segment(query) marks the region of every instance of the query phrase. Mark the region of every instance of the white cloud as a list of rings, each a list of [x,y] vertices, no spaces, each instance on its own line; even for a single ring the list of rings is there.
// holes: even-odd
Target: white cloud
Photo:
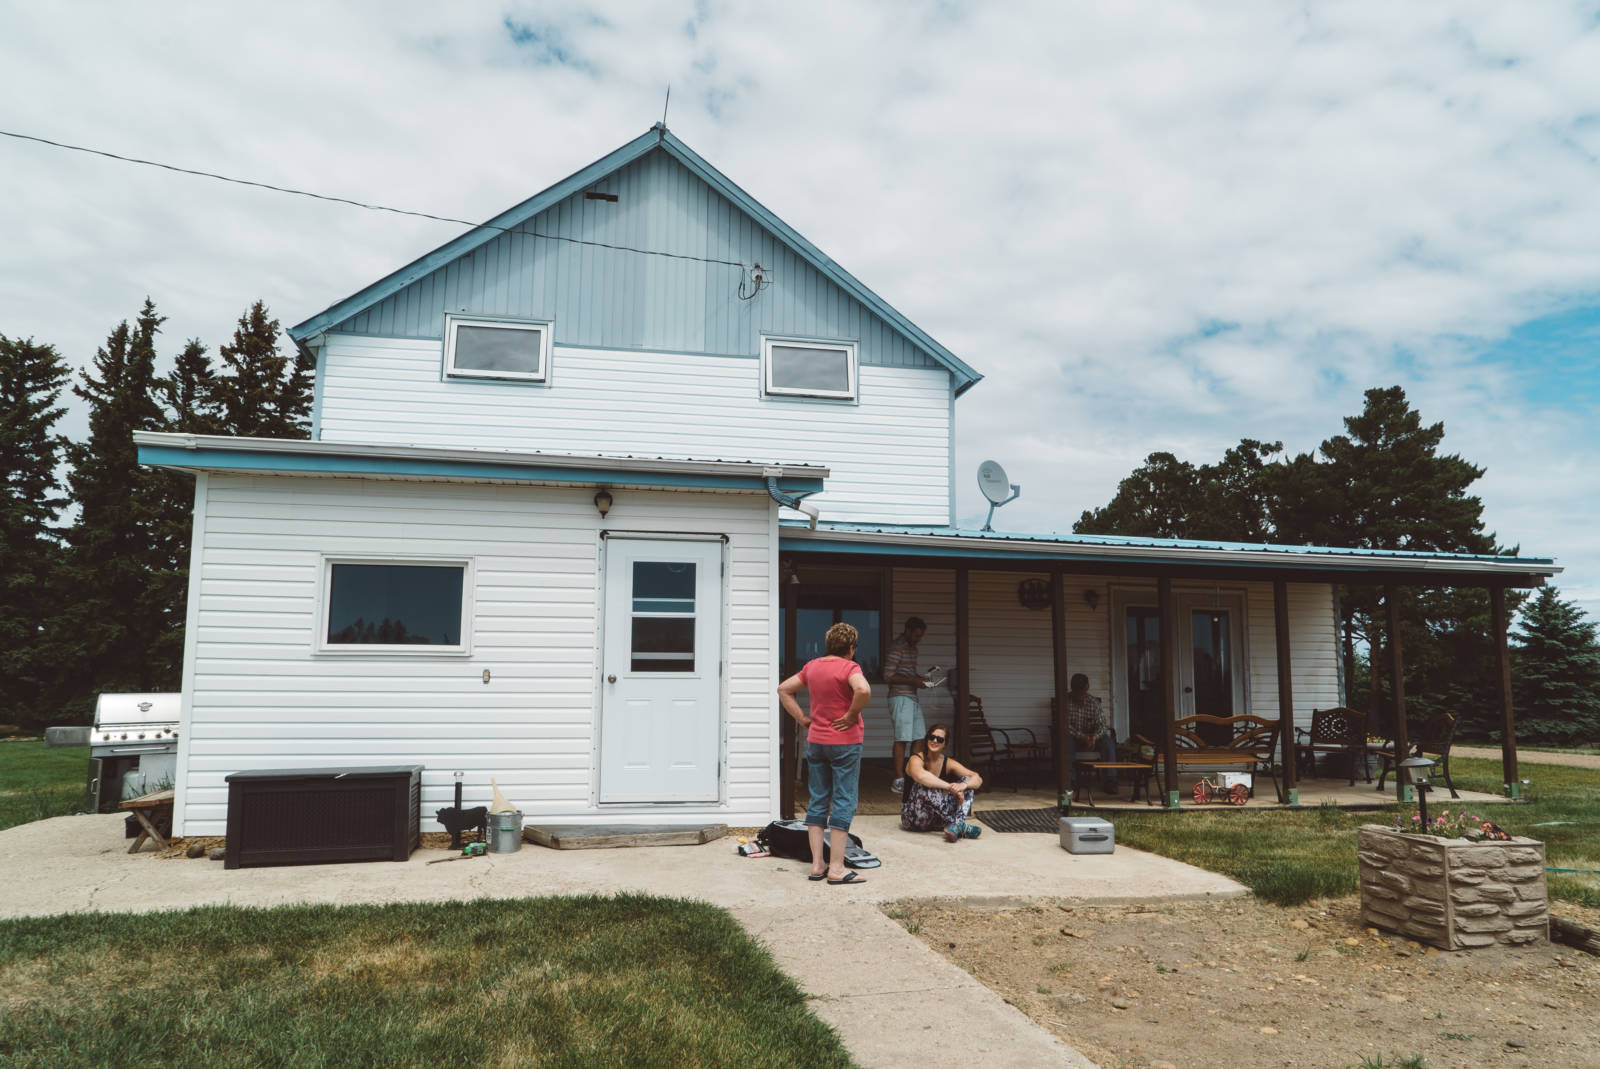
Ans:
[[[655,122],[671,82],[670,126],[695,149],[988,377],[959,404],[962,510],[982,517],[970,471],[993,455],[1026,487],[1007,524],[1064,529],[1152,449],[1206,462],[1244,435],[1310,450],[1360,407],[1363,387],[1403,383],[1428,420],[1446,420],[1448,447],[1489,468],[1482,490],[1499,537],[1568,563],[1563,589],[1600,605],[1600,555],[1588,547],[1596,434],[1582,414],[1525,396],[1517,367],[1477,355],[1524,320],[1599,296],[1600,33],[1589,5],[1042,3],[985,5],[509,4],[276,5],[251,11],[177,4],[9,8],[0,16],[2,127],[249,178],[467,218],[486,218],[597,158]],[[254,297],[294,323],[453,236],[445,226],[229,186],[0,139],[1,331],[52,341],[78,363],[149,293],[168,316],[167,351],[194,334],[215,347]],[[538,38],[515,44],[507,23]]]

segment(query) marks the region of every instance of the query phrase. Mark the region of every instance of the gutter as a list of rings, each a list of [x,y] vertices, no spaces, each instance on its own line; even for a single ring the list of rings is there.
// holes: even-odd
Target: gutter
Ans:
[[[799,496],[788,495],[781,492],[778,487],[778,478],[783,472],[783,468],[766,468],[764,472],[766,489],[770,497],[780,505],[800,512],[808,518],[810,530],[816,531],[820,512],[817,507],[801,500]]]

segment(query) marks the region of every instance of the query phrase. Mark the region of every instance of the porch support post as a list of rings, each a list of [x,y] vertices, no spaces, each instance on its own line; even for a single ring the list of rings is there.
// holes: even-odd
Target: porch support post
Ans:
[[[1291,805],[1298,805],[1297,773],[1294,729],[1295,725],[1292,685],[1292,665],[1286,579],[1275,578],[1273,585],[1276,655],[1277,662],[1280,738],[1282,749],[1283,795],[1278,799]]]
[[[955,729],[960,748],[951,747],[971,761],[971,754],[969,748],[970,699],[969,572],[968,567],[963,564],[956,568],[956,662],[957,684],[955,719]]]
[[[1163,704],[1163,748],[1165,771],[1163,786],[1166,808],[1174,810],[1179,808],[1176,729],[1177,707],[1177,682],[1176,661],[1177,619],[1170,575],[1163,574],[1157,577],[1160,652]]]
[[[1393,743],[1396,756],[1396,799],[1402,803],[1414,800],[1414,792],[1407,780],[1407,771],[1399,767],[1399,761],[1407,755],[1408,741],[1403,673],[1403,644],[1401,640],[1398,589],[1394,584],[1385,584],[1384,594],[1388,631],[1388,640],[1394,707]]]
[[[1514,799],[1521,798],[1521,782],[1519,777],[1508,640],[1508,624],[1505,600],[1505,587],[1496,585],[1490,588],[1492,628],[1494,633],[1500,680],[1500,700],[1502,716],[1502,738],[1503,788],[1506,796]]]
[[[779,819],[793,819],[795,806],[795,778],[798,766],[797,723],[779,707],[780,754]],[[798,670],[798,583],[787,581],[795,574],[785,577],[780,567],[780,579],[784,618],[784,645],[779,676],[782,681]]]
[[[1063,569],[1058,565],[1051,570],[1051,624],[1054,683],[1054,713],[1052,727],[1053,756],[1058,801],[1063,803],[1070,788],[1069,746],[1071,741],[1066,728],[1066,714],[1069,689],[1069,664],[1066,649],[1066,617]]]

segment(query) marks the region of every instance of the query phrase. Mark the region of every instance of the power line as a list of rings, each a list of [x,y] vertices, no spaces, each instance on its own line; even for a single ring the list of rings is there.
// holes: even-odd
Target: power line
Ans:
[[[625,246],[558,235],[546,234],[527,229],[506,227],[374,204],[256,181],[237,178],[55,141],[40,137],[0,129],[0,135],[68,150],[76,151],[134,164],[149,166],[188,175],[208,178],[224,182],[353,206],[367,210],[397,214],[462,225],[475,229],[488,229],[508,233],[519,233],[542,239],[657,256],[745,268],[741,262]]]

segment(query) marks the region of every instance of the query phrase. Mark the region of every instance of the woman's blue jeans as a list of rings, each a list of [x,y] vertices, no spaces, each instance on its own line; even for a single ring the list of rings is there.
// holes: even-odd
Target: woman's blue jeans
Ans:
[[[862,744],[833,745],[819,744],[808,741],[806,745],[807,775],[809,799],[806,817],[806,825],[848,830],[858,805],[859,774],[862,749]]]

